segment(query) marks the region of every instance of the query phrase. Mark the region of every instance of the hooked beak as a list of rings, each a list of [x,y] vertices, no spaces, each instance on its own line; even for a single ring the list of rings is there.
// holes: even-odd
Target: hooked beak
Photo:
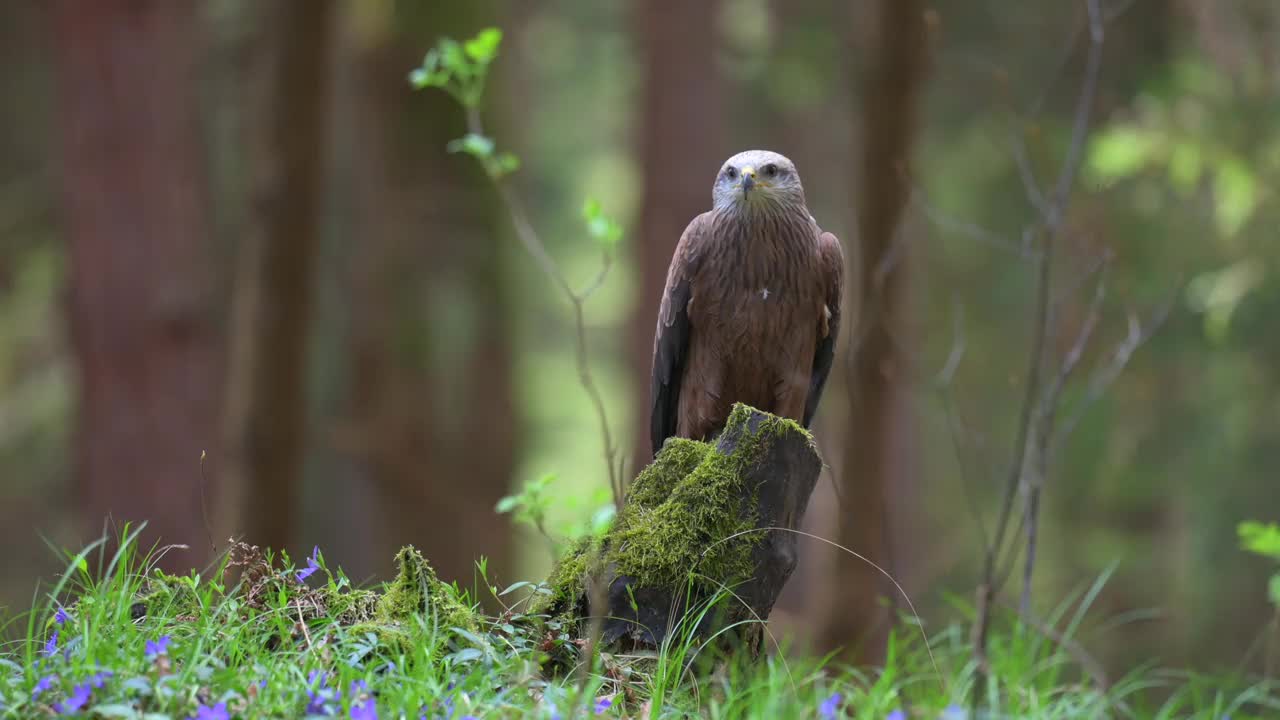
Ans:
[[[744,195],[752,189],[756,184],[756,174],[755,169],[748,167],[742,169],[742,178],[741,185]]]

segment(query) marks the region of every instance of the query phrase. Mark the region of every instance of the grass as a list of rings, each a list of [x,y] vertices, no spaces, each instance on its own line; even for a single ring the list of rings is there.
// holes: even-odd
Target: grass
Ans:
[[[357,589],[316,552],[297,569],[288,560],[239,545],[205,575],[167,576],[151,568],[153,555],[138,552],[135,532],[124,535],[109,555],[101,542],[69,558],[66,572],[26,612],[7,620],[0,652],[0,712],[4,717],[167,718],[525,718],[616,717],[651,718],[962,718],[975,676],[967,635],[958,623],[931,634],[929,655],[919,627],[906,622],[891,639],[884,668],[854,669],[826,659],[774,653],[756,663],[713,660],[708,640],[677,631],[658,654],[646,657],[599,655],[588,672],[577,664],[580,646],[549,619],[521,614],[538,585],[524,583],[496,593],[509,608],[497,617],[480,616],[463,593],[414,568],[410,576],[420,579],[421,601],[405,602],[405,572],[387,587],[398,593],[393,604],[377,589]],[[992,636],[986,702],[980,718],[1280,718],[1280,693],[1273,683],[1147,668],[1106,684],[1090,670],[1070,641],[1102,579],[1078,601],[1064,602],[1039,631],[1005,621]],[[728,594],[709,602],[732,602]]]

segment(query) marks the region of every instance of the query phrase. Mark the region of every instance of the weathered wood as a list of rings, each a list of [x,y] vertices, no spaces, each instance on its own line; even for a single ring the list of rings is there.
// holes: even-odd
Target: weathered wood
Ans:
[[[798,529],[822,465],[811,436],[796,423],[738,404],[714,445],[682,439],[670,439],[656,459],[633,483],[617,523],[598,546],[580,545],[563,558],[549,581],[553,592],[542,610],[574,621],[580,633],[586,633],[592,617],[603,617],[601,638],[606,648],[631,650],[657,647],[671,634],[682,634],[682,618],[724,587],[733,592],[703,616],[694,633],[705,637],[742,620],[758,620],[729,635],[753,654],[758,652],[762,626],[797,562],[797,534],[773,528]],[[588,592],[596,581],[607,583],[607,592]]]

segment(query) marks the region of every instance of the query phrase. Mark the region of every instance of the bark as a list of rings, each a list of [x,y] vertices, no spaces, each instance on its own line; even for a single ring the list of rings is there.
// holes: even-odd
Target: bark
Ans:
[[[293,547],[307,432],[307,351],[313,299],[313,271],[320,230],[319,213],[324,180],[332,16],[333,0],[273,0],[261,8],[263,32],[259,62],[250,83],[257,92],[246,105],[257,112],[251,123],[248,164],[251,170],[250,231],[241,243],[228,386],[227,442],[229,485],[239,490],[240,529],[248,542],[279,550]]]
[[[201,564],[207,553],[199,487],[201,451],[218,456],[223,344],[212,312],[215,305],[205,167],[202,156],[196,63],[201,51],[200,4],[185,0],[105,0],[89,3],[66,0],[53,4],[65,235],[69,251],[69,307],[71,334],[79,370],[79,410],[75,458],[77,489],[84,529],[96,536],[107,518],[150,522],[144,541],[190,544],[190,552],[165,554],[161,565],[173,569]],[[204,488],[212,499],[215,487]]]
[[[631,326],[632,375],[636,407],[633,462],[635,470],[645,467],[652,457],[649,438],[650,378],[657,311],[674,249],[685,227],[695,216],[711,207],[711,187],[722,162],[732,154],[727,144],[723,81],[716,62],[716,20],[720,5],[718,1],[640,0],[636,5],[644,71],[639,148],[643,177],[639,231],[636,241],[629,243],[640,274]]]
[[[486,556],[493,575],[504,576],[511,563],[509,520],[493,511],[498,500],[509,491],[518,437],[512,373],[511,299],[504,273],[505,242],[488,183],[467,156],[445,154],[446,142],[465,133],[461,110],[441,92],[411,93],[404,76],[421,58],[421,48],[439,36],[466,37],[480,27],[481,19],[456,9],[422,8],[409,18],[396,17],[389,2],[361,4],[352,36],[354,126],[360,142],[355,161],[354,210],[361,246],[352,256],[349,275],[351,326],[348,342],[351,358],[346,441],[374,492],[380,552],[387,556],[406,543],[421,548],[444,578],[470,587],[477,557]],[[464,331],[451,335],[436,319],[456,314],[466,319]],[[397,26],[416,39],[396,33]]]
[[[893,253],[898,260],[889,260],[909,191],[906,179],[914,130],[917,98],[922,83],[925,55],[925,21],[918,0],[885,0],[880,3],[877,48],[870,64],[866,95],[860,104],[866,114],[859,183],[859,236],[862,244],[859,282],[849,284],[855,296],[847,299],[847,307],[858,308],[860,316],[851,333],[847,366],[850,413],[841,472],[839,542],[894,572],[889,552],[888,499],[897,460],[905,454],[900,435],[908,431],[900,422],[903,400],[894,369],[899,363],[894,337],[903,322],[902,312],[907,280],[906,253]],[[870,663],[880,660],[890,617],[880,597],[894,598],[878,571],[858,558],[840,552],[835,563],[835,591],[844,599],[826,619],[822,640],[828,649],[843,649],[848,657]]]

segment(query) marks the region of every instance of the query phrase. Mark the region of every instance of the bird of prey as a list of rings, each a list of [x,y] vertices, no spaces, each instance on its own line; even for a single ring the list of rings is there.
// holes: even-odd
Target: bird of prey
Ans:
[[[713,186],[713,209],[694,218],[681,237],[672,258],[658,316],[653,352],[651,432],[652,449],[655,456],[670,436],[709,440],[722,430],[735,401],[810,425],[831,367],[839,327],[844,268],[841,244],[833,234],[822,231],[807,208],[802,185],[793,162],[774,151],[750,150],[730,157],[720,169]]]

